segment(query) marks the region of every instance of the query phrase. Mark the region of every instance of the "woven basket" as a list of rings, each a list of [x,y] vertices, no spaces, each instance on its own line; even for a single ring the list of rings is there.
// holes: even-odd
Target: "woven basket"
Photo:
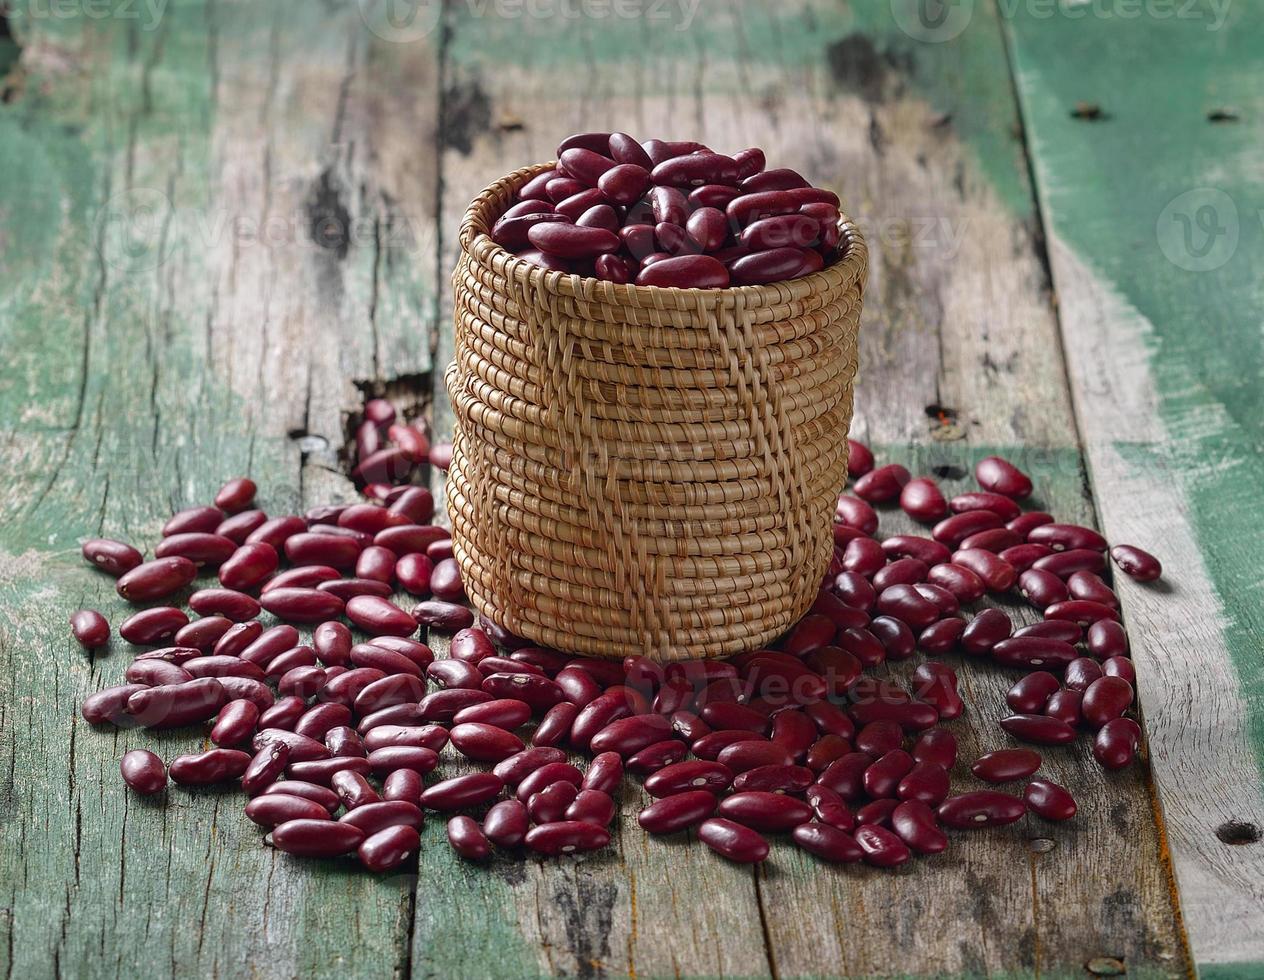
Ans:
[[[645,655],[660,662],[729,655],[761,646],[781,634],[811,606],[832,553],[832,517],[845,474],[860,312],[867,264],[866,246],[850,219],[842,218],[842,257],[820,273],[768,286],[705,290],[626,286],[545,269],[517,258],[491,241],[488,232],[520,186],[553,164],[516,171],[478,195],[460,227],[461,256],[453,275],[456,354],[445,376],[457,420],[447,490],[455,550],[470,600],[487,617],[536,643],[568,652],[610,657]]]

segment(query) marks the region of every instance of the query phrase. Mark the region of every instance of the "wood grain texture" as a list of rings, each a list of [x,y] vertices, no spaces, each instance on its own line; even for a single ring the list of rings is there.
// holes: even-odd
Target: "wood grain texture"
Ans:
[[[1095,494],[1107,535],[1153,549],[1168,569],[1163,583],[1142,587],[1124,579],[1120,589],[1142,683],[1140,694],[1193,953],[1206,977],[1264,973],[1264,796],[1260,792],[1264,758],[1261,583],[1256,556],[1264,540],[1258,518],[1262,478],[1260,392],[1264,361],[1257,321],[1263,293],[1258,276],[1264,229],[1259,219],[1258,114],[1243,118],[1234,107],[1256,103],[1264,28],[1255,9],[1193,4],[1178,19],[1095,17],[1085,28],[1060,18],[1038,25],[1021,13],[1007,25],[1031,146],[1075,399]],[[1069,110],[1078,101],[1098,103],[1105,116],[1096,123],[1074,118]],[[1146,160],[1150,180],[1136,181],[1123,176],[1135,160]],[[1155,126],[1148,107],[1164,104],[1164,124]],[[1105,58],[1127,36],[1127,56]]]

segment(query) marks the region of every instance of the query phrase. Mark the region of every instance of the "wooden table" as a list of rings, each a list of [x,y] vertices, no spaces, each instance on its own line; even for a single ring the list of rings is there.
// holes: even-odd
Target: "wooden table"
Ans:
[[[4,976],[662,976],[761,975],[1178,976],[1194,969],[1219,980],[1264,976],[1264,674],[1261,670],[1264,446],[1261,247],[1263,18],[1248,3],[1069,4],[968,0],[922,11],[917,2],[486,2],[308,2],[18,3],[0,25],[0,765],[0,962]],[[692,840],[651,840],[632,821],[642,793],[627,790],[614,848],[583,860],[462,863],[431,820],[416,871],[379,878],[337,863],[300,862],[266,849],[232,794],[170,790],[165,804],[124,793],[116,768],[123,750],[157,741],[169,757],[198,739],[94,731],[76,715],[82,696],[122,677],[125,649],[86,657],[67,636],[67,612],[86,605],[123,617],[108,580],[83,568],[76,542],[97,533],[152,541],[170,509],[206,500],[227,475],[253,473],[273,513],[349,497],[347,432],[365,396],[385,394],[445,432],[450,423],[440,375],[451,354],[448,278],[459,216],[477,189],[523,162],[547,160],[562,134],[605,128],[701,139],[726,151],[761,143],[770,157],[838,190],[868,236],[872,257],[854,432],[879,452],[963,488],[974,459],[999,450],[1036,475],[1040,503],[1158,552],[1169,571],[1161,587],[1120,586],[1140,678],[1149,763],[1104,775],[1081,745],[1047,753],[1050,774],[1077,791],[1082,814],[1067,826],[1027,819],[1009,830],[956,836],[948,854],[892,873],[820,865],[781,841],[759,871],[725,864]],[[960,725],[965,755],[1006,744],[994,722],[1011,677],[971,664],[962,674],[971,712]]]

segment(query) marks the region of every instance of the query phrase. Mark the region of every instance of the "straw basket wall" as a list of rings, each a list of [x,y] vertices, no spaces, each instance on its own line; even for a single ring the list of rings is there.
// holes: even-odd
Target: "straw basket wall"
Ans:
[[[445,377],[457,420],[447,491],[455,551],[468,595],[479,611],[520,636],[558,650],[608,657],[643,655],[662,661],[724,656],[759,647],[786,631],[810,606],[832,555],[832,516],[845,473],[858,329],[867,260],[865,244],[850,219],[842,218],[842,257],[822,272],[777,285],[704,290],[628,286],[542,269],[494,245],[487,233],[521,184],[552,164],[519,170],[489,186],[471,205],[460,230],[461,255],[454,274],[456,356]]]

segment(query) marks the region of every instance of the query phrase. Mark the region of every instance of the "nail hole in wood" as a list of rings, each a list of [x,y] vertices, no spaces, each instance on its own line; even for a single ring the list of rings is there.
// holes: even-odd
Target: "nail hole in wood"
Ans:
[[[1261,838],[1261,830],[1257,825],[1250,822],[1231,820],[1220,825],[1215,832],[1220,841],[1229,845],[1237,846],[1257,843]]]

